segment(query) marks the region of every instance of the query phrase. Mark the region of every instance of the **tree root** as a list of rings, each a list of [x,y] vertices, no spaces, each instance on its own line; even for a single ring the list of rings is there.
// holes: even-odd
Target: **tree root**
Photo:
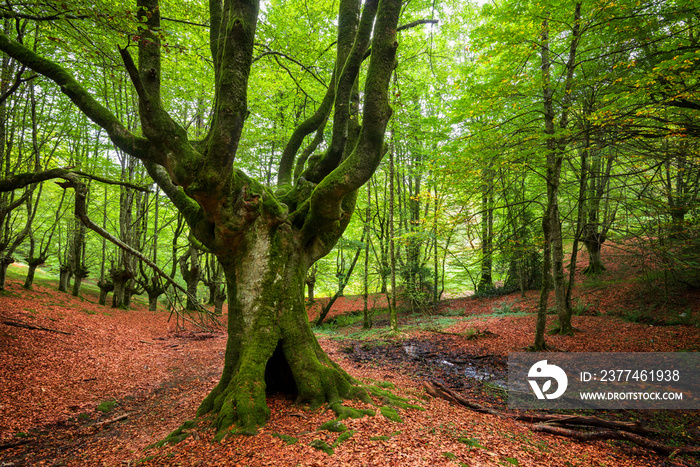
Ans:
[[[581,441],[614,440],[622,440],[631,442],[643,447],[671,456],[682,454],[700,455],[700,447],[686,447],[670,446],[630,432],[619,430],[603,430],[584,432],[569,429],[562,427],[543,424],[532,425],[532,430],[536,432],[541,432],[568,437]]]
[[[606,420],[595,416],[561,415],[555,414],[521,414],[499,411],[468,400],[437,381],[424,381],[423,386],[427,393],[434,397],[444,399],[480,413],[484,413],[510,419],[532,423],[532,431],[552,434],[572,438],[582,442],[602,440],[624,440],[672,457],[681,454],[700,455],[700,447],[689,446],[685,447],[670,446],[637,434],[640,433],[649,435],[658,434],[658,430],[646,427],[637,422],[622,422]],[[608,429],[593,431],[580,431],[565,427],[568,425],[604,428]]]

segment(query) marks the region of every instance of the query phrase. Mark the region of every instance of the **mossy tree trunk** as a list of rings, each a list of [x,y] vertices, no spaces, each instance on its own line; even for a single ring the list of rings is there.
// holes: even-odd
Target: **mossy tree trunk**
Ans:
[[[544,126],[544,133],[546,137],[546,168],[547,202],[545,217],[549,224],[548,226],[543,225],[545,242],[551,252],[552,270],[545,268],[544,273],[551,273],[555,292],[555,300],[558,319],[558,332],[562,334],[571,334],[573,330],[571,323],[571,309],[567,306],[566,295],[566,288],[563,263],[563,247],[562,224],[560,219],[558,198],[562,165],[567,144],[567,138],[556,134],[568,127],[569,112],[572,104],[572,89],[574,81],[574,72],[577,65],[576,56],[580,35],[581,3],[575,3],[571,36],[565,68],[566,74],[563,81],[562,98],[557,102],[555,96],[555,82],[552,77],[552,69],[555,64],[550,47],[549,20],[546,16],[541,25],[540,48]],[[542,292],[543,297],[548,287],[544,285],[550,281],[544,278]],[[540,314],[546,306],[546,300],[540,300]],[[561,106],[558,113],[554,108],[557,103]],[[554,123],[558,115],[558,126]],[[550,258],[545,258],[545,265]]]
[[[116,270],[110,271],[110,275],[113,283],[113,293],[112,308],[126,308],[127,306],[125,295],[127,294],[127,290],[128,282],[132,279],[133,275],[131,272],[125,269]]]
[[[6,282],[6,278],[7,270],[10,264],[14,263],[14,259],[10,256],[0,256],[0,291],[5,290]]]
[[[610,209],[608,192],[613,164],[616,158],[614,151],[607,149],[607,153],[603,154],[602,144],[596,144],[590,151],[591,162],[588,177],[588,185],[584,205],[586,218],[582,234],[582,239],[588,253],[589,265],[583,270],[583,274],[592,275],[598,274],[606,270],[601,255],[602,244],[607,240],[607,233],[615,217],[615,210]]]
[[[155,275],[150,278],[142,280],[140,281],[140,285],[147,294],[149,303],[149,311],[157,311],[158,300],[161,295],[165,293],[165,288],[162,283],[158,276]]]
[[[223,306],[226,301],[227,297],[227,288],[224,286],[216,290],[214,297],[214,315],[223,315]]]
[[[585,234],[584,243],[588,254],[589,264],[584,268],[583,273],[587,275],[595,275],[607,270],[602,260],[601,252],[602,246],[605,240],[605,235],[595,231],[587,231],[584,229]]]
[[[484,165],[481,170],[481,184],[480,188],[481,194],[481,256],[480,279],[476,287],[478,292],[487,292],[494,288],[493,281],[493,263],[494,249],[493,244],[495,235],[494,230],[494,179],[493,160],[489,159],[484,161]]]
[[[227,280],[228,296],[228,340],[224,370],[220,382],[200,406],[199,415],[218,411],[217,427],[225,428],[235,423],[244,430],[250,430],[264,423],[270,414],[265,402],[266,393],[279,391],[295,395],[298,402],[316,405],[354,395],[357,390],[349,376],[329,359],[320,347],[309,325],[304,298],[304,282],[311,258],[305,254],[302,246],[303,236],[286,224],[269,223],[266,219],[260,219],[237,246],[238,255],[221,258]]]
[[[108,294],[114,290],[114,283],[110,280],[102,280],[97,283],[97,285],[100,290],[99,301],[97,302],[101,305],[106,305],[107,299]]]
[[[315,304],[315,298],[314,293],[316,281],[316,274],[317,270],[315,267],[311,267],[308,272],[305,281],[307,288],[307,296],[309,304]]]
[[[67,264],[65,264],[60,266],[59,275],[59,281],[58,290],[61,292],[67,292],[70,285],[71,280],[72,276],[72,272]]]
[[[28,261],[28,269],[27,273],[23,287],[26,289],[32,289],[36,270],[39,266],[45,262],[47,258],[30,258]]]
[[[229,335],[222,380],[201,405],[199,414],[213,414],[221,433],[234,424],[249,433],[267,420],[266,390],[280,389],[296,393],[298,401],[319,404],[363,395],[352,379],[323,353],[309,326],[303,299],[305,274],[312,264],[330,252],[346,228],[354,211],[357,191],[371,178],[385,153],[384,136],[391,113],[388,96],[389,80],[395,67],[397,26],[401,7],[401,0],[340,0],[337,23],[336,62],[326,93],[316,112],[295,129],[281,156],[276,189],[262,185],[234,166],[247,111],[247,88],[253,57],[259,2],[247,0],[210,1],[210,41],[215,79],[215,95],[211,121],[206,136],[190,141],[187,132],[167,112],[161,100],[161,10],[157,0],[137,0],[139,20],[138,65],[126,49],[119,50],[139,99],[140,128],[144,136],[136,136],[63,68],[0,32],[0,50],[58,84],[75,105],[104,130],[120,150],[141,160],[148,172],[186,220],[195,239],[217,257],[225,272],[229,301]],[[324,152],[306,160],[304,169],[294,176],[302,141],[331,120],[333,125]],[[362,95],[357,85],[361,67],[367,65]]]
[[[126,287],[124,291],[124,298],[123,307],[127,309],[131,308],[131,302],[134,295],[139,295],[143,293],[143,289],[139,289],[136,282],[133,280],[128,282]]]

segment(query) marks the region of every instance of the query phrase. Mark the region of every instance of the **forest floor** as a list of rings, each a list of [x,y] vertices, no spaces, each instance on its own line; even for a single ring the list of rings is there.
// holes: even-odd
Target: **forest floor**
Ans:
[[[372,330],[362,330],[362,302],[357,296],[339,300],[317,335],[324,350],[356,379],[367,384],[391,383],[393,392],[423,409],[401,409],[394,421],[380,414],[344,421],[353,436],[341,443],[338,434],[319,428],[334,417],[331,411],[304,409],[282,396],[269,396],[270,420],[257,435],[213,441],[213,432],[204,426],[195,427],[188,438],[176,445],[149,448],[195,415],[199,403],[216,384],[222,368],[226,337],[224,328],[209,332],[176,330],[166,311],[149,312],[140,304],[128,311],[100,307],[89,292],[81,299],[57,292],[53,284],[39,283],[29,292],[21,288],[22,270],[13,269],[5,292],[0,295],[0,467],[45,465],[50,466],[298,466],[698,466],[698,458],[683,455],[670,458],[626,442],[614,441],[582,442],[532,431],[529,423],[477,412],[425,393],[423,382],[435,379],[471,401],[505,411],[504,392],[498,382],[504,378],[508,352],[523,350],[533,342],[538,291],[488,298],[449,299],[430,313],[401,314],[399,336],[388,333],[386,312],[376,312]],[[582,279],[576,290],[574,326],[580,331],[573,336],[547,336],[547,344],[560,351],[700,351],[700,293],[686,291],[665,296],[655,284],[640,279],[634,264],[608,251],[609,270],[595,279]],[[696,411],[596,411],[596,415],[607,419],[637,420],[660,431],[657,440],[670,445],[700,446],[700,413]],[[319,440],[335,447],[332,455],[313,447]],[[346,404],[378,411],[375,407],[351,400]]]

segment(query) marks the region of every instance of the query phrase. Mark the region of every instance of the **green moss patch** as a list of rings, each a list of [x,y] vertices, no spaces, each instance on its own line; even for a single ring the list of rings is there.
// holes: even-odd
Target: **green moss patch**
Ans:
[[[394,422],[401,423],[403,422],[402,418],[399,415],[397,410],[391,407],[387,406],[383,406],[380,410],[381,414],[386,418]]]
[[[422,407],[417,405],[411,404],[405,399],[395,395],[389,391],[375,386],[369,386],[368,389],[371,394],[379,398],[380,398],[382,404],[404,409],[426,410]]]
[[[332,420],[322,424],[319,429],[328,431],[341,433],[346,431],[347,427],[343,423],[338,420]]]
[[[322,451],[331,456],[334,452],[333,448],[330,446],[324,441],[319,439],[315,439],[308,445],[314,448]]]
[[[110,412],[118,405],[116,401],[112,400],[107,400],[109,401],[104,401],[99,404],[96,408],[96,411],[99,411],[104,413],[108,413]]]
[[[337,447],[352,437],[356,432],[355,430],[349,430],[340,434],[335,442],[333,443],[332,447],[335,448]]]
[[[155,447],[161,447],[166,444],[170,444],[172,445],[177,444],[187,438],[191,434],[184,430],[191,430],[196,426],[196,422],[194,420],[190,420],[185,422],[178,428],[169,434],[165,439],[148,446],[147,449]]]
[[[374,416],[375,412],[370,409],[357,409],[350,407],[343,406],[341,403],[337,402],[330,405],[330,408],[335,412],[338,417],[337,419],[338,421],[350,418],[357,419],[362,418],[366,416]]]
[[[297,443],[299,439],[292,436],[278,433],[273,433],[272,436],[277,438],[280,439],[286,443],[286,445],[292,445]]]
[[[482,445],[480,444],[478,440],[474,438],[461,437],[457,439],[457,440],[462,443],[474,448],[487,449]]]

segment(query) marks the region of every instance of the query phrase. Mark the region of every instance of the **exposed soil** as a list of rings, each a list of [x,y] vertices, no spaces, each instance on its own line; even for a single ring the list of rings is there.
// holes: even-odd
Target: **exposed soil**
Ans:
[[[698,465],[696,458],[682,456],[671,459],[623,442],[580,442],[530,431],[528,424],[468,410],[428,396],[420,385],[429,378],[441,381],[471,400],[496,408],[504,408],[500,385],[505,378],[505,364],[508,351],[519,351],[533,342],[537,292],[478,300],[469,298],[447,301],[431,316],[401,316],[402,335],[394,336],[381,329],[383,315],[374,315],[376,333],[361,336],[361,323],[320,334],[321,345],[344,369],[364,383],[390,382],[396,387],[391,391],[425,410],[401,409],[398,422],[379,414],[343,422],[354,434],[330,455],[309,445],[321,440],[333,445],[340,435],[318,427],[336,416],[324,409],[312,411],[295,405],[282,395],[270,396],[271,420],[255,437],[229,437],[220,443],[212,442],[213,433],[204,424],[192,430],[192,436],[177,445],[148,449],[185,421],[194,417],[198,405],[219,379],[226,339],[225,332],[177,332],[167,312],[149,313],[142,304],[130,312],[96,306],[96,298],[76,299],[43,286],[24,292],[19,281],[9,280],[8,289],[0,298],[0,467],[46,465],[85,466],[150,465],[350,466],[363,465],[428,466],[506,466],[675,466]],[[580,331],[574,336],[547,336],[548,344],[563,351],[700,351],[699,296],[686,294],[654,306],[656,324],[633,323],[618,318],[634,307],[648,307],[653,300],[637,282],[606,284],[631,265],[620,262],[599,280],[584,282],[575,295],[587,305],[573,323]],[[700,446],[699,411],[652,413],[636,413],[642,421],[667,430],[661,441]],[[344,298],[336,302],[330,317],[363,309],[361,299]],[[8,326],[4,321],[22,322],[71,334]],[[687,324],[660,326],[659,322],[670,322],[680,313],[690,313]],[[375,397],[376,407],[349,400],[348,405],[378,411],[382,397]],[[98,405],[111,401],[116,404],[107,412],[97,411]],[[623,418],[635,415],[611,412],[600,416]],[[494,313],[503,310],[520,313]]]

